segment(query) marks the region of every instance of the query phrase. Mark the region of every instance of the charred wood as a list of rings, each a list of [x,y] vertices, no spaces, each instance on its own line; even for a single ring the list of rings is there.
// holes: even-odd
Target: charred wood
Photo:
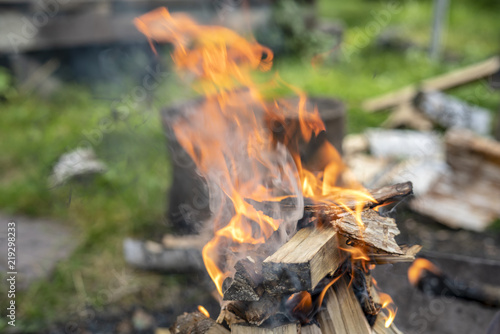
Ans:
[[[172,334],[229,334],[230,332],[225,328],[221,325],[217,323],[212,319],[207,317],[199,312],[195,312],[191,313],[185,313],[177,318],[173,326],[169,329]]]

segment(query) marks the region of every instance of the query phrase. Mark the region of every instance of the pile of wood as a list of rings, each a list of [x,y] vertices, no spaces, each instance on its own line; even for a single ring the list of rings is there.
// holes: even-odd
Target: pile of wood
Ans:
[[[394,202],[412,193],[412,184],[408,182],[375,190],[371,192],[377,203],[370,202],[362,203],[357,202],[349,203],[342,209],[338,206],[323,204],[306,205],[303,219],[299,222],[296,234],[273,254],[262,259],[257,256],[247,256],[236,263],[233,276],[226,278],[223,284],[223,299],[221,312],[216,322],[198,313],[185,314],[179,317],[170,332],[177,334],[194,334],[231,332],[244,334],[271,333],[285,333],[295,334],[299,330],[313,334],[354,333],[400,333],[392,323],[387,329],[384,324],[387,316],[371,279],[370,270],[374,264],[394,263],[404,261],[413,261],[421,246],[406,247],[398,245],[394,238],[399,232],[394,219],[382,216],[375,210],[377,206]],[[354,207],[362,205],[361,218],[365,226],[360,226],[356,218],[351,213]]]
[[[450,171],[442,175],[429,191],[411,202],[410,207],[421,214],[430,216],[443,223],[454,228],[463,228],[476,231],[483,231],[494,221],[500,218],[500,207],[497,202],[500,197],[500,143],[494,140],[482,137],[470,132],[462,130],[449,130],[445,136],[446,152],[446,161],[450,167]]]
[[[397,128],[404,127],[424,131],[430,130],[436,125],[443,127],[455,127],[466,128],[483,135],[487,133],[490,126],[491,118],[487,110],[466,103],[439,92],[498,74],[500,70],[500,57],[496,56],[482,62],[425,80],[421,82],[365,101],[362,106],[365,111],[372,112],[394,108],[392,113],[384,124],[386,127]]]

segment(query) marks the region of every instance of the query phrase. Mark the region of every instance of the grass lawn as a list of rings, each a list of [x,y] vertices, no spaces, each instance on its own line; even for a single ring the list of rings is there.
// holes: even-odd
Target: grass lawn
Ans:
[[[162,224],[171,174],[158,110],[160,106],[188,95],[182,88],[169,78],[157,91],[151,103],[143,103],[132,111],[124,122],[112,110],[110,102],[96,98],[84,87],[65,87],[53,99],[45,100],[32,96],[20,96],[8,85],[6,74],[0,74],[0,92],[7,97],[0,102],[0,152],[0,209],[7,213],[49,217],[66,222],[80,231],[76,253],[59,265],[50,280],[37,283],[18,296],[18,325],[26,330],[40,328],[55,320],[66,320],[78,315],[84,305],[103,305],[103,296],[114,295],[122,306],[148,299],[144,291],[153,291],[159,295],[175,284],[175,280],[152,274],[136,272],[126,266],[122,258],[121,242],[125,236],[161,235],[167,228]],[[365,99],[458,67],[485,59],[497,51],[500,34],[500,21],[495,13],[471,2],[453,0],[450,10],[449,24],[444,45],[446,53],[453,55],[453,61],[433,62],[428,60],[425,50],[419,49],[404,52],[382,51],[374,47],[373,42],[377,36],[368,36],[371,42],[350,56],[348,60],[340,54],[339,60],[312,67],[309,59],[293,58],[277,59],[275,68],[283,79],[313,95],[337,96],[348,106],[348,132],[358,132],[369,126],[378,126],[388,113],[366,114],[359,105]],[[94,139],[93,148],[110,169],[88,184],[75,182],[50,190],[46,178],[60,155],[75,148],[89,136]],[[360,33],[373,19],[373,14],[385,9],[385,2],[367,1],[342,1],[320,0],[319,11],[323,18],[342,18],[347,26],[346,43],[355,43]],[[423,47],[429,43],[432,1],[403,1],[399,12],[393,15],[385,28],[397,29],[404,37]],[[450,92],[474,104],[497,110],[500,102],[500,94],[489,91],[484,82],[476,82]],[[135,289],[121,296],[115,284],[117,273],[131,275]],[[111,127],[105,131],[98,130],[103,119],[111,120]],[[4,316],[0,320],[0,330],[6,325]]]

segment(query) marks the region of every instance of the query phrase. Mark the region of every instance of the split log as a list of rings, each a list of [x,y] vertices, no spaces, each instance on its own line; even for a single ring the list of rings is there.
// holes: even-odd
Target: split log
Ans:
[[[266,291],[271,294],[290,294],[302,291],[312,291],[319,281],[323,279],[327,274],[332,273],[342,264],[343,258],[338,248],[338,236],[336,230],[330,226],[321,227],[309,226],[298,231],[293,237],[271,256],[264,260],[263,265],[264,286]]]
[[[273,327],[259,327],[242,324],[233,325],[231,328],[231,333],[236,334],[296,334],[301,331],[299,330],[300,326],[296,323],[291,323]]]
[[[205,266],[199,249],[167,249],[160,244],[152,241],[143,241],[126,238],[123,243],[124,253],[126,262],[131,265],[138,268],[148,270],[156,270],[175,273],[189,273],[203,271]]]
[[[195,312],[191,313],[185,313],[177,318],[175,323],[170,329],[171,334],[229,334],[230,332],[225,328],[221,325],[217,323],[212,319],[207,317],[199,312]]]
[[[324,301],[325,309],[319,312],[318,319],[323,333],[340,334],[356,334],[371,333],[370,327],[365,317],[358,301],[345,276],[328,289]]]
[[[370,112],[386,109],[398,105],[409,102],[415,97],[419,90],[425,91],[436,90],[444,90],[483,78],[493,74],[500,70],[500,57],[496,56],[485,61],[441,75],[433,78],[427,79],[418,84],[408,86],[394,92],[392,92],[367,100],[362,104],[362,108]]]
[[[432,91],[428,92],[422,92],[418,93],[413,102],[415,106],[425,115],[434,122],[446,128],[456,127],[469,129],[479,134],[486,135],[489,131],[491,121],[491,117],[489,111],[483,108],[470,105],[465,102],[437,91]]]

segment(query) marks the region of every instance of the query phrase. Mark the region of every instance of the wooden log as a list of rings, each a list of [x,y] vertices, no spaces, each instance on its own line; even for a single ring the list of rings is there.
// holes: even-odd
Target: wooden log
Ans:
[[[289,323],[278,326],[274,327],[262,327],[250,326],[246,324],[236,324],[231,327],[231,333],[236,334],[297,334],[300,330],[300,326],[296,323]]]
[[[482,62],[441,75],[428,79],[424,80],[419,84],[410,85],[399,90],[385,94],[381,96],[369,99],[362,103],[362,108],[370,112],[382,110],[398,105],[409,102],[415,97],[419,90],[425,91],[436,90],[445,90],[454,87],[486,77],[495,73],[500,70],[500,57],[496,56]]]
[[[325,309],[319,312],[317,317],[323,333],[336,334],[356,334],[371,333],[370,327],[364,315],[360,305],[353,292],[345,275],[329,289],[326,294],[324,303]]]
[[[229,334],[230,332],[225,328],[221,325],[217,323],[212,319],[207,317],[199,312],[195,312],[191,313],[185,313],[177,318],[175,323],[170,329],[171,334]]]
[[[186,273],[199,272],[205,269],[200,249],[166,249],[161,244],[150,241],[143,241],[126,238],[123,243],[124,253],[126,262],[131,265],[138,268],[148,270],[156,270],[175,273]]]
[[[479,134],[485,135],[489,132],[491,121],[490,111],[476,106],[470,105],[463,101],[456,98],[437,91],[431,91],[427,92],[419,92],[413,101],[413,103],[423,114],[436,123],[443,127],[448,128],[454,127],[470,129]]]
[[[338,236],[336,230],[331,226],[318,227],[310,226],[300,230],[286,243],[272,255],[263,261],[263,266],[264,286],[266,291],[271,294],[290,294],[302,291],[312,291],[319,281],[323,279],[327,274],[332,273],[341,265],[343,258],[338,248]]]

